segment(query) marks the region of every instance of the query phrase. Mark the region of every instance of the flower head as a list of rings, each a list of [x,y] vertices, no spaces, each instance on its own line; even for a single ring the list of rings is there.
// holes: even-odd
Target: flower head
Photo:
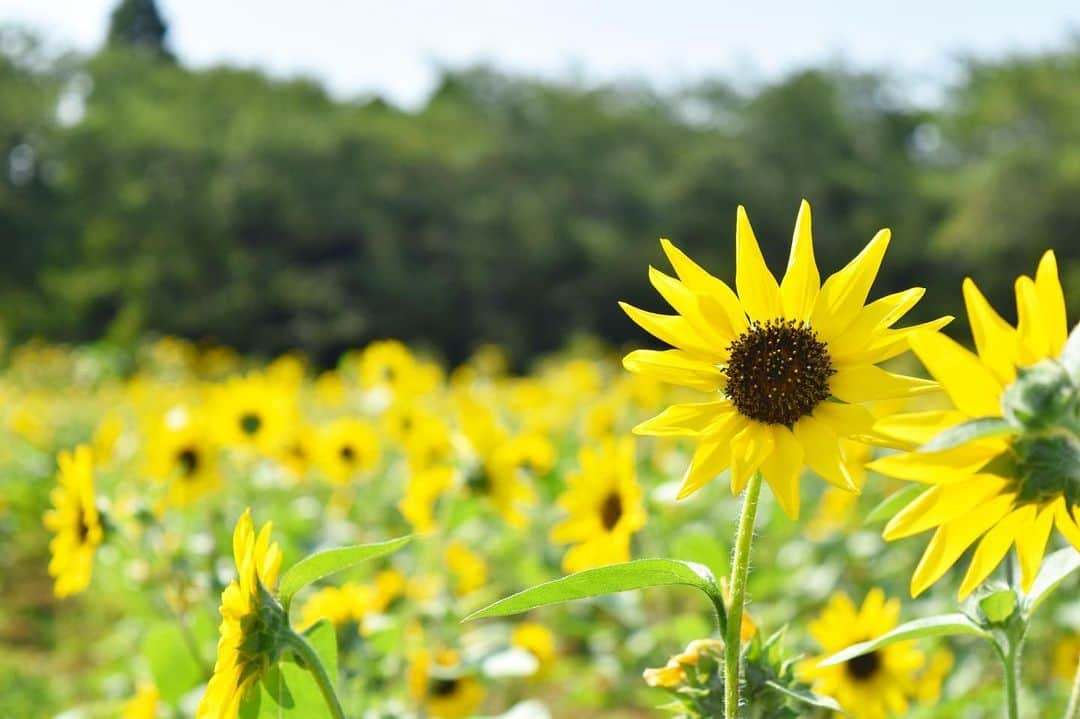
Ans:
[[[275,624],[287,621],[282,611],[270,594],[276,585],[282,557],[278,544],[270,542],[272,523],[267,521],[256,535],[249,508],[238,520],[233,537],[233,553],[238,575],[222,593],[220,636],[214,671],[196,713],[197,719],[234,719],[238,714],[241,701],[268,669],[273,659],[268,653],[275,643]]]
[[[622,304],[629,316],[651,334],[675,348],[663,351],[637,350],[623,358],[626,369],[663,381],[711,393],[715,398],[701,403],[675,405],[635,428],[638,434],[691,437],[699,441],[678,496],[686,497],[730,467],[732,493],[740,493],[753,473],[760,470],[787,516],[798,518],[800,475],[805,464],[832,484],[857,492],[853,468],[859,463],[841,440],[870,443],[873,418],[862,403],[912,395],[935,388],[933,383],[888,372],[876,365],[905,352],[913,328],[892,328],[923,296],[920,288],[899,292],[865,304],[891,236],[887,230],[880,231],[854,260],[821,284],[813,250],[810,206],[803,201],[796,223],[787,270],[779,284],[767,267],[744,210],[738,208],[736,232],[736,291],[700,267],[667,240],[660,240],[678,278],[650,268],[650,281],[677,314],[657,314]],[[937,330],[950,320],[942,318],[922,326]]]
[[[446,650],[434,654],[428,650],[419,650],[412,655],[407,674],[407,681],[411,696],[435,719],[463,719],[472,715],[483,701],[484,691],[480,683],[461,663],[457,652]]]
[[[954,409],[897,416],[880,421],[875,430],[910,448],[923,445],[947,429],[971,419],[1004,418],[1005,432],[980,436],[943,449],[924,448],[882,458],[868,465],[883,474],[930,485],[927,491],[898,513],[886,527],[884,537],[893,540],[932,530],[936,530],[912,578],[911,593],[916,596],[940,579],[971,545],[978,543],[958,594],[964,599],[991,574],[1015,544],[1025,592],[1032,587],[1054,526],[1080,550],[1080,437],[1077,433],[1079,387],[1056,360],[1063,351],[1067,336],[1065,305],[1053,252],[1045,253],[1033,279],[1022,275],[1015,284],[1019,321],[1015,329],[999,316],[969,278],[962,287],[977,353],[940,334],[920,333],[912,337],[912,348],[952,401]]]
[[[344,484],[377,467],[381,456],[381,448],[378,435],[373,427],[366,422],[353,418],[340,418],[325,426],[320,433],[317,445],[318,464],[323,473],[332,481],[338,484]]]
[[[53,507],[44,514],[44,525],[55,534],[49,545],[51,558],[48,568],[49,574],[56,578],[54,590],[57,597],[69,596],[85,590],[91,579],[95,550],[103,542],[104,532],[94,493],[94,472],[92,452],[88,446],[81,445],[72,452],[62,451],[58,456],[58,484],[50,494]]]
[[[213,442],[203,419],[183,406],[176,406],[169,410],[153,429],[147,442],[148,453],[146,470],[151,477],[168,482],[168,498],[170,505],[185,506],[212,492],[220,485],[221,479],[218,466],[218,448]]]

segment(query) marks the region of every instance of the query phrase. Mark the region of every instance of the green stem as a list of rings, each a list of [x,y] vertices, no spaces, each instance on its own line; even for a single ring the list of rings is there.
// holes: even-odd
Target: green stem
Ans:
[[[731,596],[726,618],[727,622],[725,642],[724,672],[725,688],[725,719],[737,719],[740,699],[741,639],[742,616],[745,600],[751,543],[762,481],[761,473],[755,472],[750,479],[744,494],[743,505],[738,525],[730,578],[730,588]]]
[[[1003,665],[1005,677],[1006,719],[1019,719],[1018,674],[1019,668],[1018,664],[1019,652],[1011,649],[1003,657]]]
[[[1080,661],[1078,661],[1077,671],[1074,680],[1068,705],[1063,719],[1080,719]]]
[[[316,651],[304,637],[289,630],[286,638],[290,647],[301,659],[305,668],[312,674],[334,719],[345,719],[345,715],[334,689],[334,683],[329,676]]]

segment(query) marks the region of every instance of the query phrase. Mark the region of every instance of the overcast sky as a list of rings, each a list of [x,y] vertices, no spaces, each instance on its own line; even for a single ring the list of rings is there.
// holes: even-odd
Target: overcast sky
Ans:
[[[902,2],[843,0],[816,2],[697,0],[595,0],[459,0],[453,3],[430,0],[158,0],[169,24],[171,45],[184,63],[194,66],[221,63],[257,66],[278,75],[307,75],[322,79],[337,96],[377,93],[404,106],[414,106],[427,97],[441,64],[454,67],[485,61],[505,69],[559,77],[575,76],[589,79],[642,78],[663,87],[718,73],[759,79],[774,77],[794,67],[841,59],[857,67],[895,70],[919,83],[933,84],[948,79],[960,54],[987,55],[1061,47],[1080,26],[1080,0],[906,0]],[[101,43],[114,0],[0,0],[0,20],[24,23],[42,29],[57,46],[92,49]]]

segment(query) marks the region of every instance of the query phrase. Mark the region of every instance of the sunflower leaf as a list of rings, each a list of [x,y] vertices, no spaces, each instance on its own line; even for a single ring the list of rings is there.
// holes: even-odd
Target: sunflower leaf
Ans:
[[[337,548],[316,553],[301,560],[288,569],[282,576],[279,591],[282,603],[287,608],[294,594],[300,589],[317,580],[367,561],[395,552],[411,540],[410,535],[383,542]]]
[[[893,493],[883,500],[871,510],[864,521],[864,524],[873,524],[890,519],[898,512],[930,488],[924,484],[913,483]]]
[[[586,570],[532,587],[500,600],[467,616],[463,621],[469,621],[481,618],[513,615],[540,607],[581,599],[658,586],[677,585],[691,586],[701,590],[711,599],[719,614],[723,609],[722,595],[710,570],[704,566],[696,563],[669,559],[643,559]],[[721,625],[727,624],[725,615],[719,615]]]
[[[805,689],[793,688],[787,687],[778,682],[769,680],[764,683],[774,690],[782,694],[791,699],[807,705],[828,710],[846,715],[842,707],[832,698],[818,694],[812,691]]]
[[[990,639],[990,635],[964,614],[956,613],[929,617],[905,623],[877,638],[850,646],[828,657],[819,663],[819,668],[843,663],[897,642],[927,637],[958,635],[967,635]]]
[[[1016,433],[1018,430],[1004,418],[996,417],[984,417],[975,419],[950,427],[937,435],[924,445],[919,448],[919,452],[927,452],[938,451],[953,448],[974,440],[985,437]]]
[[[318,684],[308,669],[298,662],[294,655],[286,653],[283,659],[272,667],[263,678],[258,692],[251,692],[258,697],[249,703],[241,712],[241,719],[330,719],[332,715],[327,707]],[[332,682],[336,683],[338,674],[336,635],[333,625],[323,618],[304,633],[305,638],[317,654]]]
[[[1067,547],[1051,554],[1045,559],[1032,587],[1025,600],[1026,611],[1029,617],[1035,610],[1066,578],[1080,567],[1080,553],[1072,547]]]

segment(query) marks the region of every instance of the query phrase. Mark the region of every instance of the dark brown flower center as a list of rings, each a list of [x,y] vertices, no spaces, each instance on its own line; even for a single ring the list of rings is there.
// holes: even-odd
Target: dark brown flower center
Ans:
[[[725,392],[742,415],[762,423],[790,426],[803,416],[809,415],[818,404],[829,397],[829,377],[835,373],[826,345],[817,338],[816,332],[798,321],[777,319],[766,322],[755,322],[728,346],[730,358],[725,371],[727,378]]]
[[[240,426],[243,432],[249,436],[254,435],[259,431],[262,425],[262,419],[258,414],[252,413],[245,413],[240,419]]]
[[[176,460],[183,477],[189,477],[197,473],[200,465],[200,460],[199,455],[196,449],[192,447],[186,447],[177,453]]]
[[[875,650],[868,653],[854,658],[845,663],[845,667],[848,674],[853,680],[860,681],[867,681],[873,678],[881,669],[881,660],[880,656]]]
[[[78,509],[77,524],[77,534],[79,544],[83,544],[87,541],[90,530],[85,514],[81,507]]]
[[[344,445],[340,448],[339,452],[341,459],[346,463],[351,464],[357,459],[357,454],[354,448],[350,445]]]
[[[610,531],[614,529],[623,515],[623,506],[621,497],[618,492],[612,491],[605,499],[600,508],[600,512],[601,520],[605,530]]]
[[[459,684],[459,680],[455,678],[452,679],[440,678],[432,681],[430,687],[430,692],[432,696],[443,697],[451,696],[455,694]]]

